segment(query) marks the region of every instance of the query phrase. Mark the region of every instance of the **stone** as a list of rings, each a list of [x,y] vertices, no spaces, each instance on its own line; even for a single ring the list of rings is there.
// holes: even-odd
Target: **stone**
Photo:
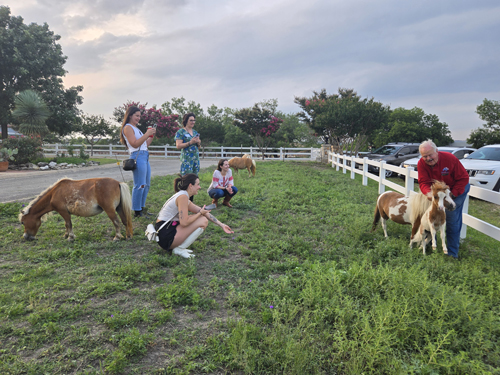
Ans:
[[[47,165],[40,167],[40,170],[48,170],[51,168]]]
[[[57,163],[52,161],[52,162],[49,163],[48,166],[53,169],[57,166]]]

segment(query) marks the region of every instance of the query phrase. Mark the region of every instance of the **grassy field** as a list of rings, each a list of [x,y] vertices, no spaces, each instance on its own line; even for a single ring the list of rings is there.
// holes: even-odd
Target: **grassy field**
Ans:
[[[212,212],[236,231],[230,236],[212,224],[192,247],[197,257],[188,260],[166,254],[144,237],[146,219],[135,219],[133,240],[112,242],[114,227],[104,214],[91,218],[74,218],[75,243],[63,240],[64,222],[58,214],[49,215],[41,227],[36,242],[24,242],[17,215],[25,202],[0,204],[0,374],[12,374],[420,374],[500,374],[500,310],[499,243],[470,228],[460,251],[461,262],[452,261],[442,254],[441,248],[424,256],[418,248],[408,249],[410,227],[388,222],[389,239],[384,239],[380,225],[374,233],[370,232],[378,186],[372,180],[367,187],[326,165],[304,162],[262,162],[257,165],[257,177],[249,179],[244,172],[234,177],[239,194],[232,200],[233,210],[222,207]],[[172,192],[173,176],[154,178],[148,201],[150,211],[157,212]],[[500,226],[500,207],[471,199],[470,214]],[[204,188],[194,200],[198,205],[211,202]],[[210,183],[212,171],[201,171],[201,184],[206,188]]]

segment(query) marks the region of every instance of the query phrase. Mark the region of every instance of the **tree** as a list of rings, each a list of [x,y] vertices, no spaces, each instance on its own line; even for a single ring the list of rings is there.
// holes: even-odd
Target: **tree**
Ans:
[[[407,142],[420,143],[425,140],[430,139],[439,146],[444,146],[453,142],[448,125],[444,122],[440,122],[438,116],[433,114],[425,114],[423,109],[416,107],[412,109],[407,109],[400,107],[391,112],[387,124],[382,127],[373,138],[372,142],[377,148],[389,142]]]
[[[73,122],[78,113],[76,107],[83,99],[77,94],[84,89],[80,86],[67,90],[63,89],[61,77],[67,72],[62,68],[67,59],[62,53],[62,47],[56,42],[61,38],[50,30],[46,23],[42,25],[35,24],[25,25],[22,17],[10,16],[10,9],[5,6],[0,6],[0,122],[3,138],[7,138],[7,125],[13,121],[11,111],[14,105],[14,99],[17,93],[29,89],[39,92],[51,111],[51,115],[47,120],[48,130],[56,130],[60,135],[71,133]],[[66,116],[72,114],[71,119]]]
[[[471,132],[467,142],[471,144],[476,148],[479,148],[485,145],[500,143],[500,101],[490,100],[485,98],[482,103],[476,107],[476,112],[479,116],[481,120],[486,121],[482,128],[479,128]]]
[[[81,123],[79,131],[85,138],[91,146],[91,156],[93,156],[93,148],[95,144],[99,141],[101,137],[105,137],[111,135],[112,131],[111,124],[107,121],[100,115],[90,115],[82,115],[81,119]]]
[[[43,137],[42,136],[49,132],[45,121],[49,117],[50,112],[45,102],[40,97],[38,93],[32,90],[26,90],[16,95],[14,102],[15,108],[12,113],[12,116],[20,122],[19,131],[26,135]]]
[[[177,115],[164,115],[160,109],[156,109],[156,106],[146,108],[147,104],[143,105],[138,102],[129,101],[120,107],[116,107],[113,112],[113,119],[121,125],[127,109],[131,106],[135,106],[139,108],[141,112],[141,119],[137,127],[143,132],[145,132],[149,126],[157,125],[157,137],[172,137],[179,128],[177,123],[178,117]]]
[[[275,107],[266,105],[266,102],[262,103],[256,103],[253,108],[246,108],[239,110],[234,113],[235,119],[233,124],[252,137],[262,155],[263,160],[265,157],[265,153],[271,140],[271,136],[279,129],[283,119],[274,116]]]
[[[295,114],[284,114],[280,112],[276,112],[277,117],[282,118],[283,122],[278,130],[273,137],[276,143],[275,144],[276,147],[308,147],[317,146],[318,142],[318,138],[305,122],[304,122]]]
[[[371,98],[362,99],[353,89],[347,89],[339,88],[338,94],[329,95],[324,88],[321,92],[314,92],[311,98],[295,97],[295,102],[303,109],[298,115],[315,131],[322,135],[325,141],[338,147],[341,152],[345,150],[356,153],[362,149],[374,133],[388,121],[389,107]]]

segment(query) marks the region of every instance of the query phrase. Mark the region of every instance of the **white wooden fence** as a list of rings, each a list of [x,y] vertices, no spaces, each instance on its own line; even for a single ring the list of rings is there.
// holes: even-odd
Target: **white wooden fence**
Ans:
[[[262,159],[262,155],[257,147],[202,147],[200,150],[200,158],[214,159],[227,158],[248,154],[255,159]],[[285,148],[269,148],[265,154],[265,159],[278,159],[282,160],[291,159],[298,159],[315,160],[319,152],[319,148]],[[95,145],[93,149],[93,157],[127,157],[128,153],[127,148],[122,145]],[[157,158],[178,159],[181,151],[174,146],[165,145],[163,146],[149,146],[150,158]],[[49,157],[63,154],[68,155],[68,145],[58,144],[45,144],[43,147],[44,154]],[[78,156],[81,145],[73,145],[73,155]],[[84,151],[88,156],[91,152],[91,149],[88,144]]]
[[[354,179],[356,174],[362,175],[362,184],[366,186],[369,178],[379,183],[379,194],[384,192],[386,186],[407,196],[411,194],[417,194],[414,190],[414,179],[418,179],[418,172],[411,168],[403,168],[388,164],[384,161],[380,162],[374,161],[367,158],[357,158],[352,156],[341,155],[328,151],[328,161],[338,172],[341,168],[344,174],[350,171],[351,178]],[[467,226],[469,226],[499,241],[500,241],[500,228],[486,222],[468,214],[469,196],[475,197],[488,202],[500,205],[500,193],[471,185],[469,193],[465,201],[463,209],[463,224],[461,234],[461,238],[465,238]],[[385,178],[385,171],[388,170],[405,176],[405,185],[401,186]],[[368,165],[379,167],[379,176],[368,172]],[[356,168],[356,164],[360,165],[361,169]]]

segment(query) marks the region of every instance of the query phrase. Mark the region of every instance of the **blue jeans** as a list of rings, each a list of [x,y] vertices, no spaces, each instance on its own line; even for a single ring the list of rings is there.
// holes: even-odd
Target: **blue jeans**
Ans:
[[[458,259],[459,244],[460,242],[460,234],[462,226],[462,215],[463,205],[467,195],[470,189],[470,184],[467,184],[463,194],[455,198],[454,201],[456,205],[456,209],[452,211],[446,211],[446,235],[447,239],[448,255]]]
[[[238,189],[234,186],[232,186],[233,194],[229,194],[226,189],[213,189],[208,192],[209,196],[213,199],[218,199],[225,196],[233,197],[238,191]]]
[[[145,205],[150,186],[151,174],[151,168],[149,162],[149,155],[148,151],[135,151],[137,152],[132,152],[130,158],[135,159],[137,154],[136,165],[136,169],[133,170],[133,180],[134,184],[132,192],[132,209],[135,211],[141,211]]]

